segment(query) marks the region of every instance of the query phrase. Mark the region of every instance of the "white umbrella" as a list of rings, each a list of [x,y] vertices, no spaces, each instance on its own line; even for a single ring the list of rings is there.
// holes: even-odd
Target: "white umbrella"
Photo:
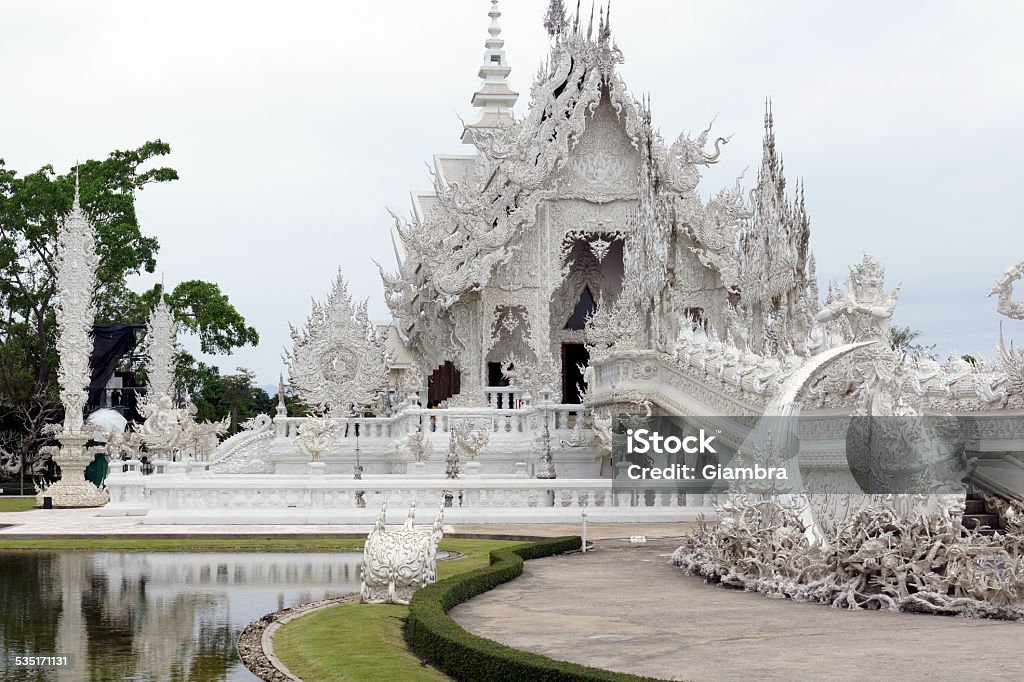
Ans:
[[[110,433],[117,432],[124,432],[128,422],[124,416],[116,410],[104,408],[95,411],[87,417],[86,423],[96,429],[92,436],[92,440],[102,443],[106,443],[107,437]]]

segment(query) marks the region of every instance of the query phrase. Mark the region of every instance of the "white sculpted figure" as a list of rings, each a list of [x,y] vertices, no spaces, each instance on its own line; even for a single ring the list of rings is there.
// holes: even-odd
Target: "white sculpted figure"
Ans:
[[[478,456],[489,441],[490,433],[488,429],[472,420],[462,420],[451,425],[449,429],[450,435],[446,474],[447,478],[458,478],[460,473],[460,461],[462,457],[473,459]]]
[[[406,453],[416,462],[427,462],[431,457],[433,452],[427,431],[420,425],[416,430],[400,438],[396,445],[401,452]]]
[[[324,409],[321,414],[315,414],[306,418],[299,427],[296,439],[296,444],[301,451],[309,455],[314,462],[320,461],[325,453],[329,450],[335,439],[339,424],[330,415],[329,410]]]
[[[1015,406],[1024,405],[1024,352],[1014,348],[1012,342],[1007,347],[1000,328],[1000,337],[998,349],[1003,368],[1006,374],[1006,387],[1005,392],[1009,400],[1012,400]],[[989,295],[999,295],[997,312],[1015,320],[1024,320],[1024,302],[1012,301],[1013,284],[1024,276],[1024,261],[1016,266],[1007,269],[1002,277],[995,284]]]
[[[885,275],[884,267],[870,255],[865,254],[861,264],[850,268],[846,292],[840,292],[835,300],[827,305],[817,316],[817,321],[825,323],[844,316],[849,322],[853,333],[852,341],[880,340],[888,342],[890,322],[898,299],[899,287],[888,294],[884,293]]]
[[[174,450],[182,446],[184,433],[181,422],[182,410],[174,406],[172,397],[166,394],[157,396],[154,401],[148,397],[139,402],[139,410],[144,418],[144,422],[139,432],[141,438],[148,448],[157,453],[168,455]]]
[[[997,312],[1012,319],[1024,320],[1024,301],[1013,301],[1013,284],[1024,277],[1024,261],[1015,266],[1006,269],[1001,277],[993,286],[988,295],[998,295]]]
[[[408,518],[400,530],[386,531],[386,499],[373,529],[367,538],[363,551],[361,598],[363,603],[382,603],[407,604],[416,590],[436,581],[436,559],[438,547],[443,536],[443,505],[439,510],[432,527],[428,530],[418,530],[414,529],[415,505],[410,506]]]

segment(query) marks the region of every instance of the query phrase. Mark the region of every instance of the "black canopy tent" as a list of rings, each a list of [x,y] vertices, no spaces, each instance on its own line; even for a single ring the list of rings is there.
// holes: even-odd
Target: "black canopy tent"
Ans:
[[[95,407],[103,404],[102,397],[104,390],[122,358],[130,353],[137,345],[136,329],[144,329],[145,325],[137,323],[94,324],[93,331],[94,344],[91,360],[91,378],[88,397],[88,405]]]

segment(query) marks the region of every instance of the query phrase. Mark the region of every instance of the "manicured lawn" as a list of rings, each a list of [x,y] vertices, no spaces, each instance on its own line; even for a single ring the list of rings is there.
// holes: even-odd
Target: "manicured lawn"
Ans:
[[[396,605],[373,605],[350,602],[326,608],[288,623],[279,630],[274,639],[274,651],[291,672],[302,679],[320,682],[393,682],[397,680],[412,682],[450,679],[438,671],[425,665],[406,648],[402,631],[408,607]],[[442,541],[441,549],[467,554],[464,559],[437,562],[438,578],[443,579],[459,573],[488,565],[490,551],[499,547],[523,544],[514,541],[469,540],[454,539]]]
[[[81,550],[86,551],[109,550],[145,551],[330,551],[362,551],[364,539],[308,539],[254,538],[232,539],[200,539],[183,537],[177,538],[143,539],[84,539],[0,540],[0,550],[36,549],[47,550]]]
[[[32,508],[36,503],[35,498],[22,498],[0,498],[0,512],[17,512],[26,511]]]

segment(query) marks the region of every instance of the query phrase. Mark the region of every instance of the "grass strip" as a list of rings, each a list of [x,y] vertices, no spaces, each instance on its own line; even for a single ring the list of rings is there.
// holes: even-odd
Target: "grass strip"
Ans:
[[[0,513],[9,512],[18,512],[27,511],[33,508],[36,503],[35,498],[14,497],[16,498],[0,498]]]
[[[407,682],[431,682],[450,678],[425,664],[409,650],[403,638],[403,629],[409,608],[401,605],[374,605],[350,602],[325,608],[285,624],[274,637],[274,652],[293,674],[305,680],[321,682]],[[488,566],[490,551],[501,548],[519,546],[521,542],[488,540],[446,539],[441,544],[441,550],[464,553],[464,558],[437,562],[439,578],[443,579]]]

